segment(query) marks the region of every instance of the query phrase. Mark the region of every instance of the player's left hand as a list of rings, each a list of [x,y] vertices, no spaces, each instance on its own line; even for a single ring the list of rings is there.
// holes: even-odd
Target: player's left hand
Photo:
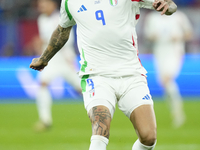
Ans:
[[[174,13],[176,11],[177,7],[175,3],[173,1],[169,0],[155,0],[155,2],[153,4],[154,9],[158,11],[161,11],[161,15],[166,14],[166,15],[170,15]]]
[[[44,62],[39,58],[34,58],[31,63],[30,65],[30,69],[31,68],[35,70],[42,71],[43,70],[45,66],[47,66],[48,63]]]

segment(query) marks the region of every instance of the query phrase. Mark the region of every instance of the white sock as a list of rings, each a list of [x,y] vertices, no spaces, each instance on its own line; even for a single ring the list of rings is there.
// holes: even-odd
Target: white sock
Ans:
[[[174,125],[177,127],[181,126],[184,123],[185,119],[185,115],[183,109],[183,103],[182,98],[179,91],[178,85],[174,82],[171,82],[166,85],[166,91],[170,98],[169,100],[171,101],[169,103],[173,119]]]
[[[172,81],[167,84],[166,85],[166,91],[167,93],[173,101],[182,101],[182,98],[180,93],[179,88],[176,82]]]
[[[47,125],[51,125],[52,123],[51,109],[52,103],[52,99],[50,94],[50,90],[49,92],[48,87],[40,87],[39,91],[38,89],[38,94],[36,99],[37,105],[39,116],[40,121],[41,121]]]
[[[109,141],[106,137],[98,135],[92,135],[91,140],[91,142],[89,150],[106,150],[106,147]]]
[[[136,141],[133,145],[132,150],[153,150],[156,144],[156,143],[155,141],[154,145],[150,146],[143,145],[139,140],[140,139],[136,140]]]

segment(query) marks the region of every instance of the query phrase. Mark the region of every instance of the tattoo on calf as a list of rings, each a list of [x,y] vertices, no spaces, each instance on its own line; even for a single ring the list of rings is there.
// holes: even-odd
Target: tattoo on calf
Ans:
[[[111,117],[110,112],[108,110],[99,108],[97,107],[93,107],[91,111],[92,111],[89,116],[90,119],[92,123],[92,130],[94,135],[101,135],[105,137],[109,138],[109,132]]]

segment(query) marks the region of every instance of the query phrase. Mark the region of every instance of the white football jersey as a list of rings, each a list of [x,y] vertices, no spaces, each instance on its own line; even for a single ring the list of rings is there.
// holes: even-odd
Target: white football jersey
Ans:
[[[148,14],[146,17],[146,20],[144,24],[144,33],[147,38],[153,38],[154,42],[153,48],[153,52],[155,57],[154,62],[155,60],[155,65],[158,72],[161,77],[165,77],[167,75],[173,77],[177,77],[181,69],[182,65],[183,58],[181,57],[184,55],[185,51],[185,40],[186,33],[192,33],[192,26],[190,22],[185,14],[179,11],[178,11],[173,14],[174,15],[169,16],[161,15],[158,13],[153,12]]]
[[[96,74],[113,77],[126,76],[137,74],[141,74],[146,75],[146,70],[142,66],[138,57],[137,40],[137,36],[135,30],[135,25],[136,25],[140,15],[139,8],[144,8],[153,9],[152,5],[155,0],[89,0],[62,0],[61,9],[60,26],[64,28],[77,24],[77,40],[80,53],[81,60],[80,62],[81,66],[79,74],[81,76],[87,74]]]
[[[161,54],[164,58],[165,56],[170,54],[173,55],[177,52],[183,54],[184,54],[185,46],[185,42],[184,37],[185,39],[185,33],[192,32],[192,26],[186,15],[180,11],[176,11],[172,16],[161,15],[158,13],[153,12],[147,15],[146,18],[144,29],[144,33],[146,37],[153,37],[155,38],[154,49],[155,55],[158,55],[158,58]]]

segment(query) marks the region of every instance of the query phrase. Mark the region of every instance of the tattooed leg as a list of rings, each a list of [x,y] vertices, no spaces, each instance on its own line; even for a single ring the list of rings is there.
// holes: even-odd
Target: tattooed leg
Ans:
[[[91,109],[89,113],[89,117],[91,121],[92,125],[92,131],[93,135],[100,135],[106,137],[108,140],[109,138],[109,132],[110,128],[111,116],[110,112],[108,108],[104,106],[96,106]]]

